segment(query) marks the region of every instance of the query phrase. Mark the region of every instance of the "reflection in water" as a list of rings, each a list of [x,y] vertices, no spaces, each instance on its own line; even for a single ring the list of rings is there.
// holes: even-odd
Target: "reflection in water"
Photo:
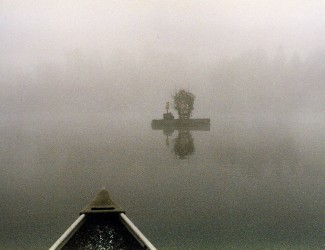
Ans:
[[[176,156],[176,158],[183,160],[183,159],[187,159],[194,154],[195,150],[194,140],[192,136],[191,131],[210,131],[210,124],[196,124],[195,126],[191,126],[191,124],[186,124],[174,126],[170,124],[152,124],[152,130],[162,130],[164,135],[166,136],[166,145],[169,149],[170,141],[169,137],[172,137],[175,130],[177,130],[178,134],[176,138],[172,139],[173,146],[172,151]]]
[[[325,156],[323,118],[318,122],[281,119],[273,121],[255,116],[246,120],[235,117],[223,117],[217,120],[209,133],[197,132],[192,128],[169,128],[156,131],[144,126],[145,118],[112,121],[110,113],[106,116],[96,116],[91,119],[87,115],[77,118],[54,116],[48,118],[0,122],[1,201],[3,205],[0,226],[0,249],[47,249],[62,233],[76,216],[76,212],[104,185],[119,195],[119,201],[144,233],[159,249],[320,249],[324,246],[324,213],[325,209],[324,168]],[[196,148],[189,161],[174,156],[174,144],[179,134],[178,130],[189,130]],[[167,136],[170,147],[166,148],[165,140]],[[133,124],[129,130],[122,124]],[[111,232],[105,224],[105,234]]]
[[[174,131],[174,129],[170,128],[165,128],[164,130],[163,128],[163,133],[166,137],[166,146],[169,147],[169,137],[172,136],[172,135]]]
[[[195,152],[194,141],[191,134],[189,130],[180,130],[179,129],[177,138],[174,139],[174,146],[173,150],[175,154],[178,159],[186,159]]]

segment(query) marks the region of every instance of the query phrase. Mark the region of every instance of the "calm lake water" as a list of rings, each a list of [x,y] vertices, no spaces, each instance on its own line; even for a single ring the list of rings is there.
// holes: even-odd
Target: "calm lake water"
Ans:
[[[171,131],[151,130],[151,120],[159,117],[151,115],[125,115],[107,114],[63,115],[36,114],[21,116],[6,116],[0,120],[0,186],[1,211],[0,230],[0,249],[47,249],[77,217],[79,212],[96,194],[102,187],[106,187],[114,201],[126,210],[128,216],[158,249],[264,249],[268,248],[291,249],[320,249],[325,247],[325,117],[319,114],[282,116],[264,115],[232,115],[211,117],[210,131]]]

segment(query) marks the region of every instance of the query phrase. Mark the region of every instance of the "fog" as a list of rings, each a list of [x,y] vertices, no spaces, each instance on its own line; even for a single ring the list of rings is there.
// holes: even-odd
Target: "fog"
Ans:
[[[2,1],[0,9],[0,48],[2,59],[0,63],[1,79],[1,115],[40,113],[68,113],[111,112],[128,115],[141,113],[156,114],[163,111],[164,103],[169,100],[176,89],[187,88],[197,96],[194,116],[211,116],[221,113],[254,113],[258,112],[279,113],[324,112],[325,51],[325,7],[323,1],[249,1],[72,1]]]
[[[324,186],[325,28],[325,5],[323,0],[255,0],[177,1],[49,0],[2,0],[0,6],[0,166],[0,196],[3,206],[0,224],[0,249],[46,249],[70,226],[81,207],[85,206],[100,188],[106,186],[116,202],[126,209],[132,220],[159,249],[213,249],[223,243],[225,248],[246,249],[280,248],[293,249],[322,248],[324,244]],[[167,101],[172,101],[172,95],[181,87],[195,94],[193,118],[211,118],[209,128],[203,131],[178,128],[155,130],[151,127],[151,119],[161,119]]]

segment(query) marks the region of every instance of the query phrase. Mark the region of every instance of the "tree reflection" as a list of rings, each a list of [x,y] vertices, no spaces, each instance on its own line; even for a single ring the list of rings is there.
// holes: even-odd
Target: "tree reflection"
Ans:
[[[165,142],[168,149],[171,144],[171,152],[175,154],[176,158],[181,160],[183,159],[187,159],[194,154],[195,150],[194,142],[191,131],[210,131],[210,123],[209,119],[197,119],[194,121],[189,120],[188,118],[187,122],[180,122],[177,120],[153,120],[151,125],[153,130],[162,130],[166,138]],[[174,131],[178,131],[177,137],[173,136]],[[172,139],[170,138],[175,137]]]
[[[195,152],[194,141],[192,136],[189,130],[179,130],[178,133],[178,137],[173,140],[174,144],[173,150],[175,154],[178,159],[186,159]]]
[[[169,137],[172,136],[172,135],[174,131],[174,129],[172,128],[165,128],[164,130],[163,128],[163,133],[166,137],[166,146],[169,147]]]

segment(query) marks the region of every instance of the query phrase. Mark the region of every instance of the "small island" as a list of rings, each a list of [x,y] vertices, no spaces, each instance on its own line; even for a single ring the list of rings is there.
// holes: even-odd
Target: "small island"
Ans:
[[[206,118],[196,119],[191,118],[192,112],[194,109],[194,105],[195,95],[188,91],[181,89],[172,96],[174,101],[173,106],[176,111],[177,111],[178,115],[178,119],[175,119],[173,114],[169,111],[170,107],[170,103],[168,101],[166,104],[166,110],[167,112],[163,114],[163,119],[156,120],[152,120],[152,125],[151,123],[153,129],[164,129],[168,128],[177,129],[186,128],[192,130],[206,130],[206,131],[210,130],[210,119]]]

